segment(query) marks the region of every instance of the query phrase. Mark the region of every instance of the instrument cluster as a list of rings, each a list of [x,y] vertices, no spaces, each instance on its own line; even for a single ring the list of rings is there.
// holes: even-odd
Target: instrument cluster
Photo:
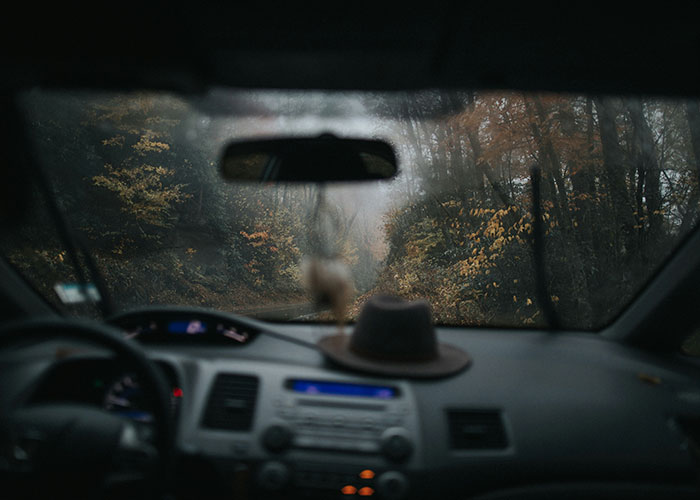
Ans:
[[[147,394],[143,391],[137,375],[127,367],[121,367],[114,358],[78,358],[66,359],[54,365],[44,376],[32,398],[32,403],[74,403],[95,406],[137,422],[150,423],[153,419],[151,406]],[[175,370],[169,363],[161,361],[156,364],[162,369],[171,390],[171,409],[174,417],[178,413],[184,393]]]
[[[258,328],[249,320],[224,314],[218,314],[196,310],[188,310],[152,309],[138,313],[132,313],[111,319],[110,323],[124,331],[125,337],[145,343],[195,343],[224,344],[230,346],[242,346],[252,342],[259,332]]]

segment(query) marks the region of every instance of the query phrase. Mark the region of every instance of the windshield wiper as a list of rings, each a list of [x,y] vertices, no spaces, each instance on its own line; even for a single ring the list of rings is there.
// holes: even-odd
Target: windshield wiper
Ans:
[[[26,133],[20,133],[18,139],[20,152],[24,152],[25,162],[28,170],[34,174],[34,179],[47,204],[48,211],[57,231],[58,237],[65,247],[67,255],[75,272],[80,291],[85,300],[89,300],[90,295],[88,287],[89,283],[80,261],[80,253],[84,263],[100,298],[95,301],[103,317],[108,318],[113,312],[111,297],[100,272],[94,260],[91,255],[72,229],[67,219],[56,202],[56,197],[40,164],[32,153],[33,149],[28,142]],[[7,109],[12,115],[12,122],[21,124],[20,129],[26,132],[27,128],[21,115],[17,108],[16,99]]]

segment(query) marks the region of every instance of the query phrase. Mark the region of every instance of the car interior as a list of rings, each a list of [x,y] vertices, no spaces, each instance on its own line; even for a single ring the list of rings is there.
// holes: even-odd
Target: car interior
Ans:
[[[627,298],[599,291],[616,313],[578,323],[568,319],[547,283],[548,264],[540,258],[549,233],[537,197],[550,186],[536,169],[523,174],[523,196],[532,197],[534,263],[529,279],[542,312],[533,323],[460,324],[440,320],[439,294],[408,302],[378,294],[344,327],[326,315],[319,321],[266,318],[258,309],[169,302],[165,283],[153,302],[127,280],[117,284],[129,307],[114,307],[113,271],[95,264],[65,208],[71,201],[52,195],[52,187],[75,184],[82,171],[51,172],[60,161],[40,139],[55,118],[40,115],[53,94],[98,96],[92,101],[71,101],[56,116],[96,109],[106,114],[99,96],[146,91],[178,96],[172,109],[195,103],[214,117],[238,110],[270,120],[266,92],[311,96],[429,95],[433,92],[540,92],[597,96],[647,97],[693,103],[698,113],[687,134],[700,130],[700,34],[697,8],[639,7],[618,16],[588,4],[559,10],[434,1],[424,5],[261,6],[217,5],[102,7],[80,13],[63,4],[20,10],[4,22],[0,167],[0,229],[6,242],[27,223],[30,201],[40,198],[47,208],[44,223],[67,250],[53,261],[72,270],[74,285],[56,285],[48,268],[18,265],[22,258],[0,246],[0,498],[171,498],[175,499],[356,498],[552,499],[565,498],[656,499],[700,497],[700,351],[687,348],[700,331],[700,230],[697,216]],[[406,169],[404,153],[371,130],[353,129],[355,141],[324,135],[310,137],[237,132],[221,137],[211,158],[225,158],[212,177],[221,186],[241,179],[264,183],[325,184],[356,179],[375,184]],[[321,283],[316,290],[334,309],[344,285],[310,269]],[[445,99],[435,116],[463,113],[465,105]],[[140,144],[147,154],[161,154],[167,147],[154,136]],[[263,93],[246,109],[235,99],[238,91]],[[317,99],[302,109],[303,116],[324,116]],[[86,302],[94,290],[97,305],[68,311],[71,301]],[[268,233],[241,233],[256,249]],[[81,209],[88,214],[99,209],[96,200],[87,197]],[[688,154],[690,168],[700,179],[700,158]],[[218,259],[187,248],[185,259]],[[112,187],[107,174],[92,179],[97,187]],[[202,260],[202,276],[222,269]],[[262,156],[264,174],[252,170]],[[649,204],[650,190],[638,202]],[[174,187],[170,201],[183,194]]]

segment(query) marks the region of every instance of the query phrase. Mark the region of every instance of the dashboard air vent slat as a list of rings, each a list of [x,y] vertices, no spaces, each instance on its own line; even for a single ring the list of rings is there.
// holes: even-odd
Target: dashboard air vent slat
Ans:
[[[258,377],[233,374],[219,374],[216,379],[211,390],[203,422],[204,427],[215,429],[242,431],[249,430],[252,425],[259,383]]]
[[[450,443],[451,449],[466,450],[493,449],[502,449],[508,446],[506,435],[502,420],[500,411],[496,410],[447,410],[449,429]]]

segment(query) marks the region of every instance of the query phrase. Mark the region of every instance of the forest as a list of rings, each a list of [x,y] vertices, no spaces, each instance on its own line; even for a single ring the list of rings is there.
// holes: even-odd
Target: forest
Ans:
[[[531,168],[536,165],[541,173],[542,215],[547,292],[563,327],[596,330],[613,320],[696,225],[700,216],[700,103],[648,97],[586,96],[508,92],[438,91],[381,94],[269,93],[234,91],[196,101],[169,94],[93,94],[33,92],[22,101],[37,157],[73,229],[93,255],[118,309],[156,303],[199,305],[256,315],[285,311],[288,319],[328,319],[327,313],[309,307],[302,274],[303,260],[311,255],[333,258],[346,264],[354,284],[352,317],[370,295],[382,292],[429,300],[437,324],[534,327],[547,324],[535,292]],[[401,172],[393,181],[372,185],[240,185],[223,182],[218,170],[220,151],[229,140],[261,136],[314,134],[330,130],[340,135],[383,138],[395,147]],[[38,194],[32,216],[3,241],[1,251],[44,295],[61,307],[52,286],[77,279]],[[70,310],[85,315],[85,305]]]

